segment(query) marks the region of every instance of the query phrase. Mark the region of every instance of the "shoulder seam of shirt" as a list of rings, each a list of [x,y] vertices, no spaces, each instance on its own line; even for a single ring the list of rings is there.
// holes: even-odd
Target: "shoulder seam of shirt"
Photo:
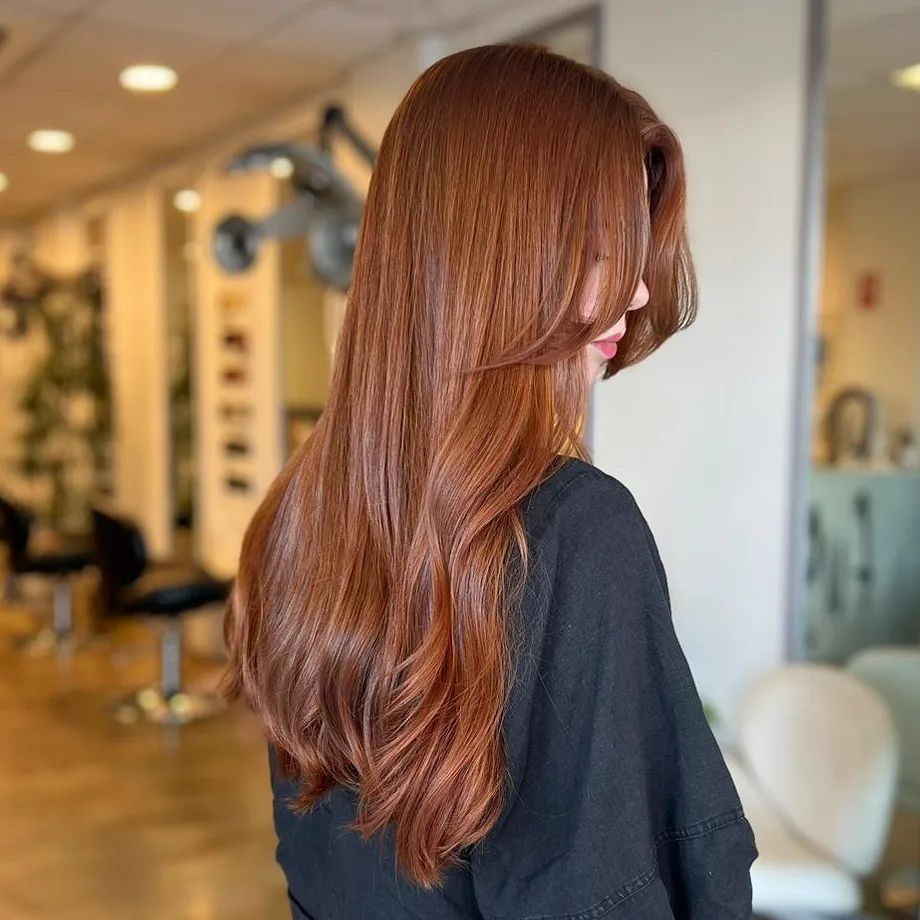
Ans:
[[[630,511],[641,511],[628,487],[613,477],[592,465],[581,462],[583,467],[577,470],[569,479],[559,485],[550,498],[535,526],[531,535],[533,542],[540,541],[553,519],[553,515],[566,498],[570,496],[575,485],[587,481],[597,484],[607,493],[612,495],[617,494],[626,498]]]

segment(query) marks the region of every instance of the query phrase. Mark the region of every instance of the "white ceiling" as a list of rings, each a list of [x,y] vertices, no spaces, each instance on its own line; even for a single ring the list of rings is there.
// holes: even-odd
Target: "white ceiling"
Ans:
[[[178,155],[239,124],[299,98],[334,79],[350,63],[412,32],[446,27],[496,4],[494,0],[221,0],[0,0],[0,24],[9,33],[0,53],[0,171],[7,174],[10,188],[0,196],[0,220],[22,220]],[[124,92],[117,83],[118,72],[127,65],[146,62],[165,63],[178,71],[181,80],[175,92],[143,98]],[[73,153],[54,157],[30,152],[24,140],[33,129],[48,127],[74,132],[78,143]]]
[[[831,182],[840,183],[877,175],[920,172],[920,93],[891,86],[889,77],[893,70],[920,62],[920,0],[829,0],[830,33],[828,49],[827,154],[828,174]]]
[[[0,196],[0,220],[22,220],[157,165],[332,81],[352,62],[410,33],[445,28],[509,0],[0,0],[0,24],[9,32],[0,52],[0,170],[9,176],[9,189]],[[920,0],[829,0],[828,144],[829,174],[834,182],[894,171],[920,171],[920,94],[893,88],[887,79],[892,68],[920,62]],[[164,96],[140,97],[125,93],[116,81],[122,67],[139,62],[167,63],[180,73],[180,87]],[[66,156],[52,157],[31,152],[24,142],[29,132],[40,127],[64,128],[76,134],[77,148]]]

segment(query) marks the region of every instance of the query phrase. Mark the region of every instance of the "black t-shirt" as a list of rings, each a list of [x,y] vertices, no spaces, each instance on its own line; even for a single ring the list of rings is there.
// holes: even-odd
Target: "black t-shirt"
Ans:
[[[337,789],[304,817],[294,817],[287,805],[296,787],[272,771],[278,861],[286,874],[293,918],[302,920],[744,920],[751,918],[750,866],[757,854],[752,833],[708,723],[672,624],[667,581],[653,536],[630,491],[618,481],[580,460],[566,458],[522,503],[530,560],[519,622],[511,623],[515,672],[503,732],[509,781],[504,811],[484,841],[470,851],[468,865],[448,871],[442,888],[425,892],[397,873],[390,836],[365,842],[347,827],[354,817],[354,793]]]

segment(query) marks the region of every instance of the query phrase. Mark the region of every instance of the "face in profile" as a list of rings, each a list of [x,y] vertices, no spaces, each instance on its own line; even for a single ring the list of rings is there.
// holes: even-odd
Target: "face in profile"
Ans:
[[[649,302],[649,291],[644,279],[640,279],[625,313],[616,324],[586,346],[589,385],[602,376],[606,363],[616,355],[618,344],[626,332],[630,312],[644,308]],[[594,267],[583,301],[581,311],[583,317],[589,320],[595,316],[597,311],[597,300],[605,259],[601,256]],[[643,170],[645,193],[648,197],[649,186],[648,172]]]
[[[625,334],[631,312],[644,308],[649,300],[649,292],[644,280],[640,280],[625,314],[619,320],[616,324],[586,346],[589,384],[600,378],[606,363],[616,355],[618,343]],[[597,307],[597,297],[604,262],[598,261],[592,272],[588,288],[585,293],[582,310],[584,318],[591,319],[595,315]]]

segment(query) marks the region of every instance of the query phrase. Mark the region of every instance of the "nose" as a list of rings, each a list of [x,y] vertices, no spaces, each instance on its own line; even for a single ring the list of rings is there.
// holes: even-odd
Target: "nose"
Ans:
[[[632,300],[629,305],[628,310],[636,310],[646,306],[649,300],[650,294],[644,280],[640,280],[639,284],[634,293]]]

